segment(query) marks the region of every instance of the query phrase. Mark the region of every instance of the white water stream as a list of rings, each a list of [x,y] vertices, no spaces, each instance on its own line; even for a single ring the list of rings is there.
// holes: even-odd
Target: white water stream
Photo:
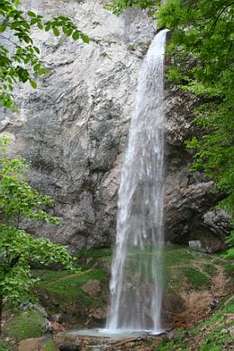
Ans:
[[[112,276],[110,284],[111,302],[106,328],[111,333],[120,333],[124,331],[148,331],[156,334],[162,332],[161,317],[163,286],[163,266],[162,249],[164,244],[163,211],[164,189],[164,124],[165,120],[164,111],[164,55],[167,30],[162,30],[154,38],[145,58],[139,75],[136,102],[136,108],[131,121],[128,145],[122,170],[118,206],[117,229],[116,248],[112,266]]]

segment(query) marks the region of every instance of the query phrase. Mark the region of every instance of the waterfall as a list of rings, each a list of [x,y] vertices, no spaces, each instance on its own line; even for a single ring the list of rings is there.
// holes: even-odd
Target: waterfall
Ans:
[[[167,30],[162,30],[154,38],[145,58],[139,75],[136,100],[136,108],[132,117],[129,134],[129,139],[122,170],[118,204],[117,229],[116,247],[112,267],[112,276],[110,284],[111,300],[109,315],[107,319],[107,329],[111,332],[117,332],[125,330],[132,331],[147,330],[157,334],[162,330],[161,323],[161,311],[163,287],[163,262],[162,251],[164,243],[163,212],[164,188],[164,94],[164,55]]]

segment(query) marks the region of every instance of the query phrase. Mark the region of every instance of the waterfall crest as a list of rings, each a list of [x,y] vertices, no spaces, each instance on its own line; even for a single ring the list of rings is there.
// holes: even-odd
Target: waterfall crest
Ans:
[[[132,117],[129,134],[129,139],[121,175],[121,182],[119,191],[116,246],[112,267],[112,276],[110,284],[111,300],[109,315],[107,321],[107,329],[112,332],[123,330],[135,331],[148,330],[156,333],[161,331],[161,311],[163,286],[162,279],[163,273],[162,250],[164,242],[163,215],[164,183],[164,89],[164,55],[167,30],[163,30],[155,36],[148,51],[139,74],[136,101],[136,109]]]

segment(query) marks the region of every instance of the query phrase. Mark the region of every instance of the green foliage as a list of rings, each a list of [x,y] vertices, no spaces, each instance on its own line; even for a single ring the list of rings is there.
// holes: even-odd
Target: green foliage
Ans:
[[[4,334],[18,341],[25,339],[32,338],[34,338],[42,336],[45,332],[45,319],[42,313],[38,311],[34,310],[29,310],[22,312],[13,317],[6,325],[4,328]]]
[[[42,195],[36,190],[31,187],[25,179],[25,176],[28,166],[24,160],[19,158],[12,159],[7,157],[7,156],[3,149],[0,158],[0,210],[1,216],[8,222],[13,219],[13,223],[19,225],[21,218],[29,218],[29,219],[45,221],[49,223],[58,224],[58,219],[48,214],[45,210],[46,207],[53,205],[53,200],[48,196]],[[8,142],[7,138],[2,138],[0,142],[4,148]],[[17,223],[14,222],[17,218]]]
[[[225,258],[233,260],[234,258],[234,230],[232,230],[230,235],[227,240],[227,245],[228,243],[229,248],[226,253],[225,256]]]
[[[18,159],[10,159],[7,155],[5,150],[8,140],[3,138],[0,143],[2,146],[2,154],[0,158],[0,208],[1,218],[6,224],[0,224],[0,301],[15,306],[19,305],[22,301],[26,301],[32,299],[32,289],[36,281],[31,275],[30,265],[35,264],[48,265],[57,263],[61,264],[67,269],[71,269],[73,261],[71,256],[63,246],[51,243],[48,239],[36,239],[24,231],[19,229],[20,221],[21,218],[28,218],[32,220],[43,221],[54,224],[58,222],[57,218],[46,213],[46,206],[50,206],[54,203],[51,198],[40,194],[29,185],[25,177],[25,170],[26,164],[24,160]]]
[[[118,15],[126,9],[126,8],[131,7],[138,7],[142,9],[145,9],[154,8],[158,5],[160,1],[154,0],[113,0],[108,6],[107,4],[107,9],[111,10],[114,14]]]
[[[168,0],[161,8],[159,14],[159,26],[170,28],[172,35],[168,47],[168,53],[172,58],[173,63],[167,73],[168,78],[182,89],[200,97],[200,104],[195,113],[196,117],[195,122],[201,129],[201,136],[187,142],[187,147],[195,152],[193,169],[203,171],[216,182],[218,188],[227,195],[221,205],[234,216],[234,123],[233,112],[234,90],[234,55],[233,44],[234,38],[233,34],[234,24],[233,20],[234,14],[234,2],[230,0],[225,1],[221,0],[210,1],[206,0],[188,1],[176,0]],[[233,255],[233,249],[228,255]]]
[[[16,306],[23,301],[31,300],[32,288],[37,280],[31,277],[30,264],[34,263],[38,264],[47,265],[55,263],[59,263],[63,265],[69,270],[72,266],[72,259],[66,250],[63,246],[54,244],[45,239],[35,239],[31,236],[23,231],[9,226],[1,225],[0,228],[0,273],[1,277],[0,284],[0,296],[4,296],[4,301]]]
[[[76,25],[72,22],[70,18],[63,16],[58,16],[48,20],[45,19],[40,15],[32,11],[24,12],[19,6],[21,1],[17,0],[0,0],[0,37],[1,41],[0,48],[0,104],[11,109],[14,105],[13,91],[16,83],[20,82],[24,83],[29,82],[34,89],[37,85],[34,79],[46,73],[46,69],[40,60],[40,52],[39,48],[35,46],[31,34],[32,28],[36,27],[43,31],[51,31],[56,37],[62,34],[75,40],[81,40],[86,43],[90,42],[88,36],[84,33],[77,29]]]
[[[1,341],[0,339],[0,351],[10,351],[10,349],[6,343]]]

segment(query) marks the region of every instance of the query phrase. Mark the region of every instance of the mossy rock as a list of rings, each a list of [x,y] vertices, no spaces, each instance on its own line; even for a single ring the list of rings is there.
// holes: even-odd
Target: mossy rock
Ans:
[[[109,291],[109,272],[111,265],[111,249],[102,249],[81,250],[77,256],[80,266],[83,271],[76,273],[72,273],[67,271],[39,270],[34,270],[34,276],[40,278],[36,288],[36,293],[39,294],[41,303],[47,310],[51,314],[61,314],[61,320],[71,326],[86,327],[102,327],[103,320],[95,317],[99,314],[95,313],[98,308],[104,312],[98,315],[105,314],[105,309],[108,303]],[[209,290],[213,283],[213,279],[224,267],[227,262],[221,257],[206,254],[194,251],[187,247],[183,247],[175,245],[165,246],[163,253],[163,257],[165,269],[165,291],[167,290],[169,295],[176,294],[180,296],[188,295],[192,290],[200,294]],[[100,293],[91,297],[84,285],[94,280],[100,282]],[[144,254],[147,259],[150,255],[159,254],[150,247],[145,250]],[[132,259],[134,264],[134,256],[140,254],[135,248],[129,255],[129,259]],[[107,270],[103,268],[103,261],[108,266]]]
[[[9,320],[4,327],[3,334],[18,341],[20,341],[24,339],[40,337],[45,333],[46,329],[46,320],[44,315],[40,312],[36,310],[28,310],[20,313],[16,315]]]
[[[48,313],[52,315],[57,313],[61,314],[61,319],[62,321],[71,325],[80,326],[84,326],[88,318],[90,321],[90,325],[101,326],[102,321],[95,312],[98,309],[104,309],[107,303],[108,293],[108,282],[107,275],[102,269],[90,269],[77,273],[73,273],[65,271],[51,271],[41,270],[34,271],[34,276],[41,278],[36,287],[36,292],[39,296],[41,304],[47,309]],[[100,292],[95,296],[93,296],[86,291],[87,283],[94,281],[100,283]],[[93,317],[87,317],[91,315]]]
[[[205,290],[212,285],[212,280],[216,274],[218,274],[219,270],[224,270],[225,268],[226,261],[221,257],[206,254],[194,251],[188,248],[177,246],[172,245],[165,249],[164,253],[165,273],[165,278],[168,284],[169,290],[175,290],[179,292],[183,291],[185,288],[189,288],[192,290]],[[228,277],[229,276],[229,272],[227,272]]]
[[[46,337],[32,338],[26,339],[19,342],[18,345],[18,351],[34,351],[38,350],[43,351],[59,351],[53,339],[49,338],[45,336]]]
[[[35,271],[34,274],[41,279],[37,286],[38,289],[43,290],[49,295],[54,296],[57,300],[59,304],[64,305],[76,303],[78,302],[83,305],[87,306],[92,305],[95,301],[86,293],[82,289],[82,285],[83,286],[90,281],[95,280],[102,282],[104,281],[106,277],[105,273],[101,270],[96,269],[78,273],[72,274],[66,271],[59,271],[55,272],[51,271]]]

